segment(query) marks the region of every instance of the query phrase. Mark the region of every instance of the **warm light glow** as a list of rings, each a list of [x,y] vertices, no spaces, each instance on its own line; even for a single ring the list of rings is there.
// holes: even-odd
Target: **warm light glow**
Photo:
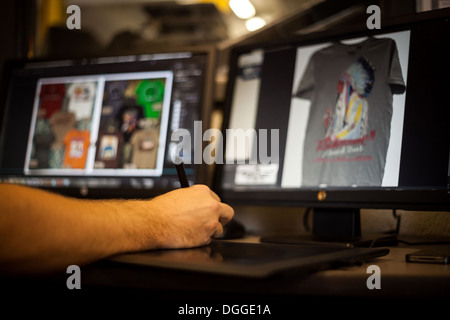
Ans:
[[[246,27],[248,31],[254,31],[259,29],[263,27],[266,23],[264,19],[259,17],[254,17],[246,21]]]
[[[255,9],[251,2],[248,0],[229,0],[229,5],[232,10],[236,15],[237,16],[242,19],[247,19],[253,17],[255,14]]]

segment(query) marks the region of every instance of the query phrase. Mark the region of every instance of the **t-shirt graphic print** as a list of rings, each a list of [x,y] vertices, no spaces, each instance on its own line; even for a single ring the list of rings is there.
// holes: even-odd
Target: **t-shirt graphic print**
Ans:
[[[77,120],[89,118],[92,116],[92,111],[96,94],[96,82],[81,82],[71,84],[67,91],[67,94],[69,99],[68,110],[72,112],[76,115]]]
[[[90,145],[90,132],[86,130],[80,130],[74,129],[69,131],[64,139],[65,151],[64,160],[63,164],[64,168],[81,169],[85,168],[89,145]]]
[[[303,186],[381,186],[383,177],[390,134],[393,94],[405,92],[405,87],[395,41],[389,38],[375,38],[371,37],[357,44],[351,45],[335,43],[314,53],[311,57],[304,74],[295,93],[295,97],[311,100],[310,114],[305,137],[303,163]]]

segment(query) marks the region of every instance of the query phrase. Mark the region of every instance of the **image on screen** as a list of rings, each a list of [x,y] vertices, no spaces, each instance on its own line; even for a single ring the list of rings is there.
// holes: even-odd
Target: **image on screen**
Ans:
[[[409,48],[409,31],[360,39],[351,39],[344,42],[332,43],[298,49],[298,53],[292,103],[290,113],[290,120],[282,186],[296,187],[301,186],[397,186],[400,160]],[[307,124],[301,119],[308,119]]]
[[[79,77],[43,78],[38,81],[25,166],[25,174],[42,175],[54,174],[125,175],[144,174],[150,176],[159,176],[162,172],[173,75],[171,71],[129,73]]]
[[[329,187],[394,187],[398,185],[407,81],[410,34],[409,30],[366,37],[351,38],[341,41],[321,43],[279,50],[275,53],[258,50],[243,53],[237,58],[238,70],[234,83],[229,123],[228,128],[259,131],[259,135],[246,134],[245,142],[238,145],[227,143],[224,180],[226,185],[238,187],[324,188]],[[252,158],[261,157],[255,150],[261,147],[261,128],[271,129],[277,130],[279,145],[269,151],[281,153],[271,163],[251,162]],[[285,68],[290,74],[270,69],[276,62],[279,68]],[[280,83],[290,84],[291,88],[274,88]],[[270,96],[271,89],[279,94]],[[271,141],[269,135],[264,141]],[[239,163],[240,159],[248,163]]]

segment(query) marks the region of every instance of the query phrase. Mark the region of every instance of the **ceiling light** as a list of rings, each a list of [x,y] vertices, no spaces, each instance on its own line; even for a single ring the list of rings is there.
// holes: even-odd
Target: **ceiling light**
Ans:
[[[260,17],[254,17],[252,18],[247,20],[245,24],[248,31],[254,31],[259,29],[263,27],[266,23],[264,19]]]
[[[232,10],[236,15],[237,16],[242,19],[247,19],[253,17],[255,14],[255,9],[251,2],[248,0],[229,0],[229,5]]]

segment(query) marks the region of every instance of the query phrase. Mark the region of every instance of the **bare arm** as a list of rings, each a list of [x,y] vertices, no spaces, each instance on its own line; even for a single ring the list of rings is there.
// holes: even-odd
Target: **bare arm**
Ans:
[[[180,248],[193,247],[208,244],[212,236],[218,236],[223,232],[222,225],[228,222],[233,216],[233,209],[224,203],[207,187],[199,185],[173,191],[150,200],[83,200],[66,197],[40,190],[21,186],[0,184],[0,272],[11,272],[20,273],[50,271],[65,268],[72,264],[83,265],[119,253],[160,248]]]

